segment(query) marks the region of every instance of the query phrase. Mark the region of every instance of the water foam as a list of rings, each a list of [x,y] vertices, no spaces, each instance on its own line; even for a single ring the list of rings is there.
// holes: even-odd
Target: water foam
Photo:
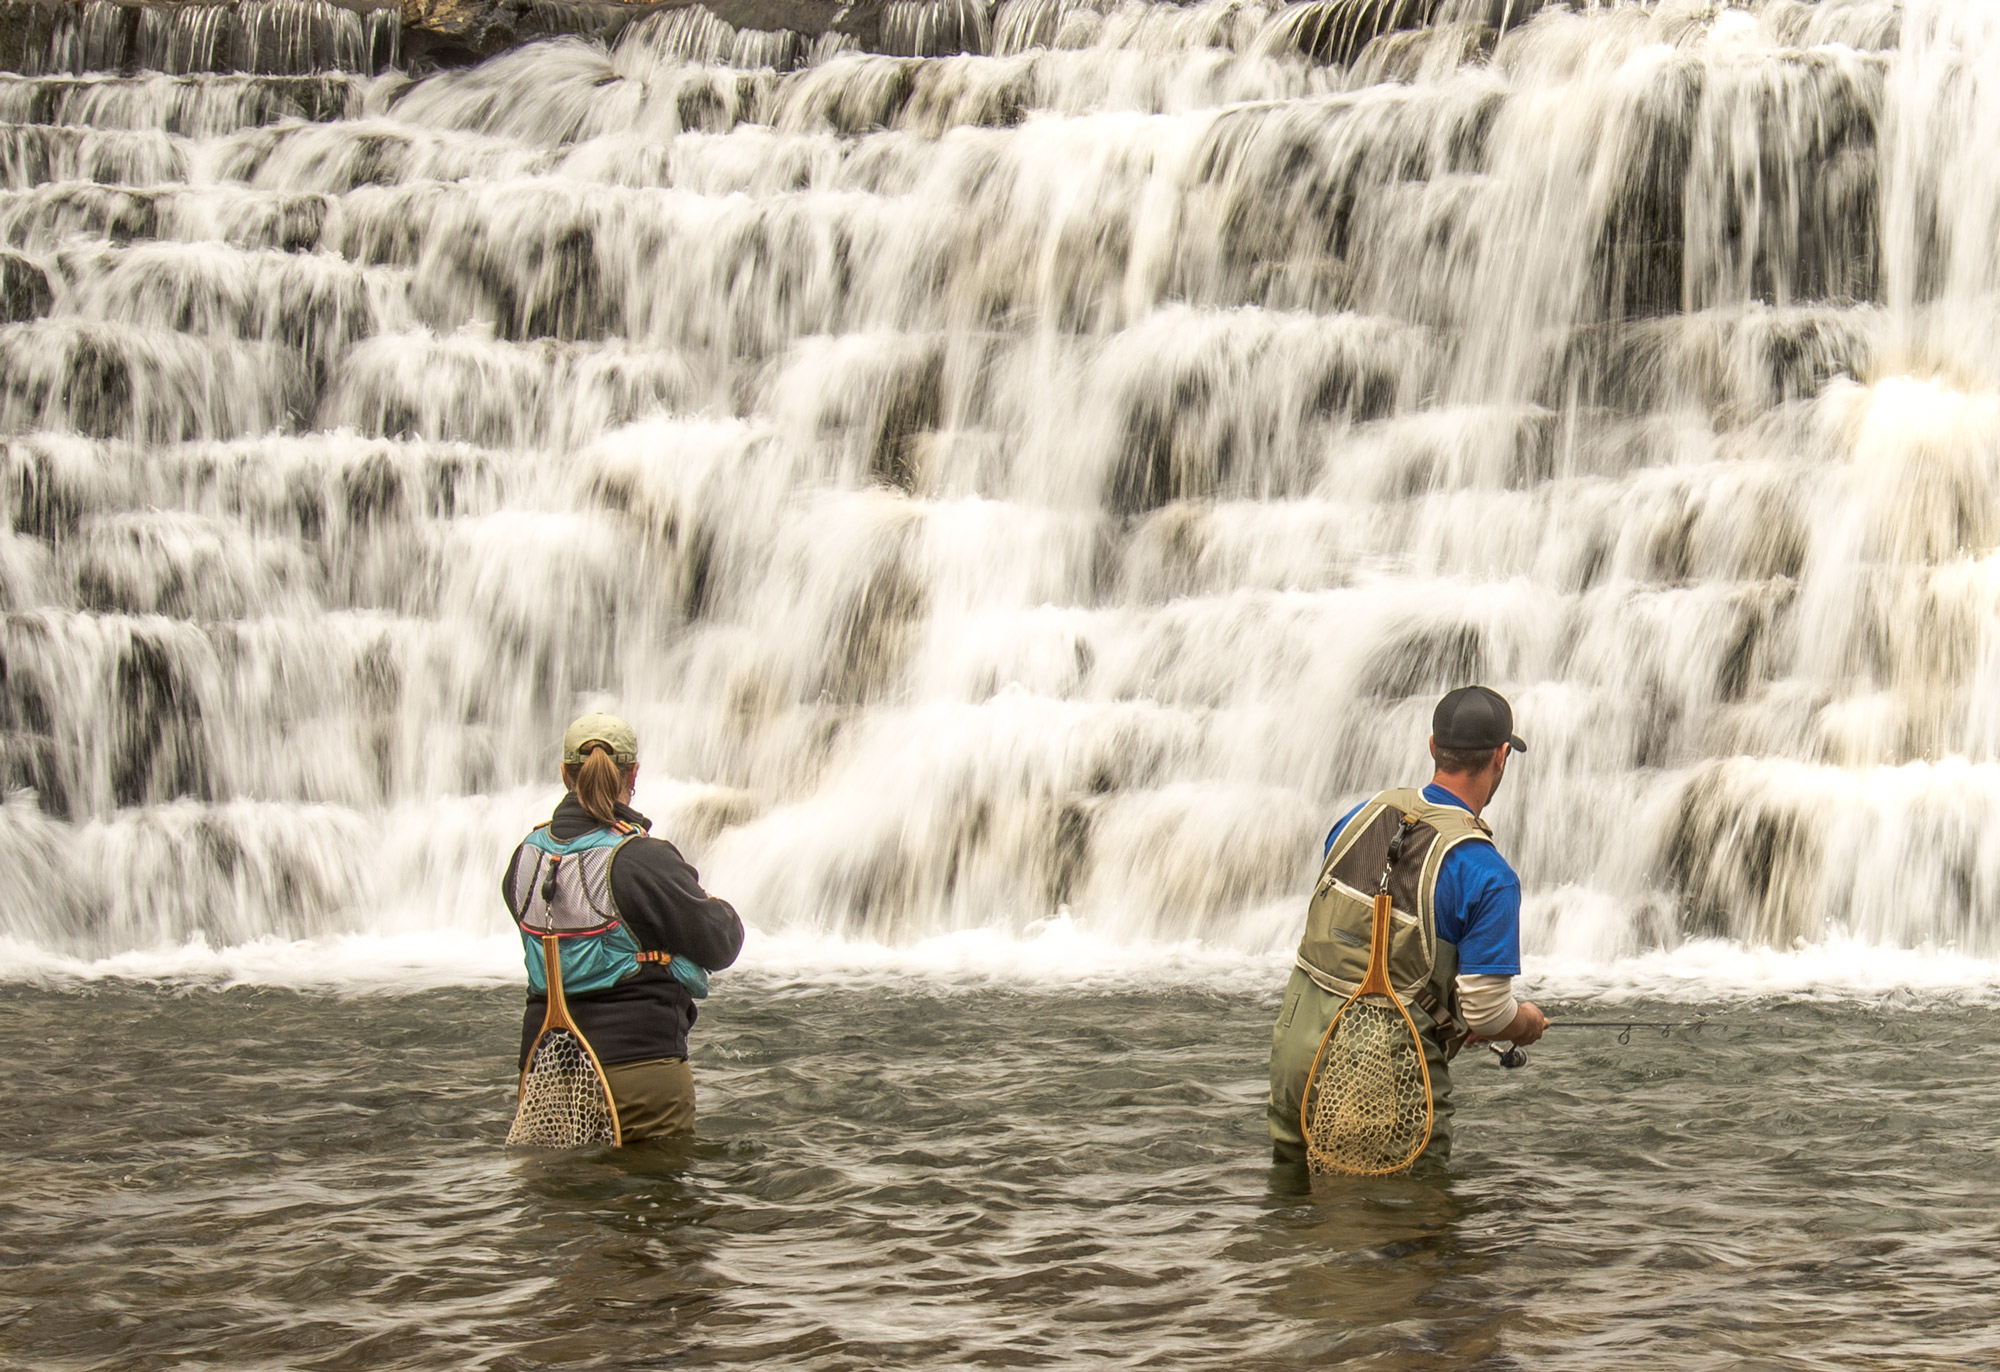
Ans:
[[[1292,951],[1219,946],[1198,940],[1144,941],[1092,932],[1067,912],[1029,923],[1019,934],[977,927],[897,945],[829,934],[749,932],[741,960],[714,980],[717,1013],[727,1014],[732,996],[793,996],[872,990],[939,996],[986,990],[1033,996],[1179,994],[1277,999],[1291,970]],[[1518,991],[1547,1005],[1683,1004],[1711,1009],[1769,1002],[1855,1003],[1896,1007],[1990,1004],[2000,999],[2000,963],[1940,949],[1889,949],[1869,940],[1843,937],[1778,951],[1715,938],[1606,958],[1552,954],[1527,956]],[[0,981],[65,991],[104,981],[150,984],[181,992],[256,987],[332,996],[406,995],[447,988],[523,987],[522,952],[517,934],[439,930],[395,935],[356,933],[301,939],[265,938],[214,948],[205,939],[94,958],[57,954],[13,938],[0,939]]]

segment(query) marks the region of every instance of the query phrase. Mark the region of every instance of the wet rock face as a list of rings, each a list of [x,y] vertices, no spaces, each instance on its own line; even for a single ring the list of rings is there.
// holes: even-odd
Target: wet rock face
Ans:
[[[159,71],[171,74],[226,72],[297,75],[335,71],[373,73],[396,67],[417,75],[440,68],[471,65],[535,40],[572,35],[613,43],[633,21],[658,11],[698,10],[740,35],[766,40],[758,50],[769,64],[785,68],[784,53],[802,54],[820,40],[844,41],[866,52],[917,58],[993,51],[995,0],[616,0],[0,0],[0,71],[30,74]],[[1485,43],[1526,21],[1552,0],[1303,0],[1284,8],[1279,40],[1314,61],[1349,64],[1376,39],[1446,24],[1464,31],[1468,42]],[[1028,23],[1050,31],[1018,33],[1015,45],[1053,42],[1062,7],[1045,5]]]
[[[398,65],[400,23],[393,5],[377,1],[333,4],[332,0],[223,0],[219,3],[144,4],[121,0],[0,0],[0,70],[27,75],[152,72],[172,74],[233,73],[300,75],[318,72],[374,72]]]
[[[580,0],[538,3],[534,0],[401,0],[404,66],[417,70],[474,63],[525,42],[553,36],[576,35],[612,40],[632,18],[656,6]]]
[[[52,291],[47,275],[42,268],[26,258],[11,252],[0,252],[0,323],[17,323],[40,317],[48,312],[52,298]]]
[[[44,70],[46,56],[52,48],[61,6],[28,3],[0,3],[0,70],[35,73]]]
[[[845,35],[863,50],[913,56],[928,56],[985,51],[991,7],[983,0],[944,0],[940,3],[910,3],[906,0],[865,0],[847,5],[834,0],[717,0],[697,6],[694,0],[646,0],[640,3],[618,3],[614,0],[401,0],[405,65],[418,69],[473,63],[523,43],[554,36],[577,35],[612,42],[634,20],[659,11],[701,8],[737,31],[796,36],[800,47],[829,35]]]
[[[351,0],[225,0],[221,3],[145,3],[141,0],[0,0],[0,71],[30,74],[136,71],[301,74],[330,71],[377,72],[394,66],[417,73],[442,67],[468,65],[537,39],[572,35],[613,42],[633,20],[658,11],[694,8],[694,0]],[[734,30],[792,37],[799,48],[830,35],[844,36],[864,50],[920,57],[987,50],[992,6],[984,0],[717,0],[701,7]]]

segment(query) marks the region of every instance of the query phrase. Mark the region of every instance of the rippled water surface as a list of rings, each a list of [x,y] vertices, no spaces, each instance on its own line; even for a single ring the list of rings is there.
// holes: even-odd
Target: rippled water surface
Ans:
[[[696,1142],[554,1159],[506,1151],[512,992],[462,990],[344,999],[262,990],[175,992],[113,984],[77,991],[0,989],[0,1022],[17,1045],[4,1070],[10,1186],[0,1208],[0,1361],[11,1367],[493,1368],[1099,1366],[1166,1367],[1998,1367],[2000,1054],[1985,1010],[1790,1006],[1727,1010],[1722,1027],[1675,1039],[1560,1030],[1515,1074],[1476,1057],[1460,1071],[1461,1144],[1448,1178],[1344,1185],[1317,1195],[1266,1163],[1261,1117],[1270,998],[1161,991],[1026,992],[917,983],[829,990],[737,978],[704,1015],[698,1058],[703,1114]]]

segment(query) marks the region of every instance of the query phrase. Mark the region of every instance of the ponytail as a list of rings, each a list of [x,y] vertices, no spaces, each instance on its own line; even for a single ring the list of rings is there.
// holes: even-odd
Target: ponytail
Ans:
[[[616,821],[616,808],[629,776],[629,770],[618,767],[611,748],[601,741],[593,740],[583,747],[584,760],[581,764],[563,766],[564,782],[576,796],[583,809],[602,824],[609,825]]]

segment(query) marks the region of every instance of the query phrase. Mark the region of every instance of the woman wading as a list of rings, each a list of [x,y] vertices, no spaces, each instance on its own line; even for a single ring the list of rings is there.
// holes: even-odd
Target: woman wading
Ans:
[[[694,1083],[687,1059],[689,1031],[697,1016],[695,1002],[707,993],[707,973],[730,966],[742,948],[743,926],[732,906],[702,890],[697,873],[670,842],[646,836],[651,822],[629,806],[637,770],[636,734],[626,721],[600,712],[577,719],[565,733],[561,774],[567,793],[547,823],[537,827],[516,849],[503,880],[503,895],[518,926],[534,906],[538,926],[551,906],[563,913],[559,926],[578,931],[560,938],[563,989],[570,1013],[605,1069],[624,1142],[692,1131],[696,1112]],[[530,984],[522,1031],[522,1066],[545,1017],[547,996],[541,940],[522,926]]]

